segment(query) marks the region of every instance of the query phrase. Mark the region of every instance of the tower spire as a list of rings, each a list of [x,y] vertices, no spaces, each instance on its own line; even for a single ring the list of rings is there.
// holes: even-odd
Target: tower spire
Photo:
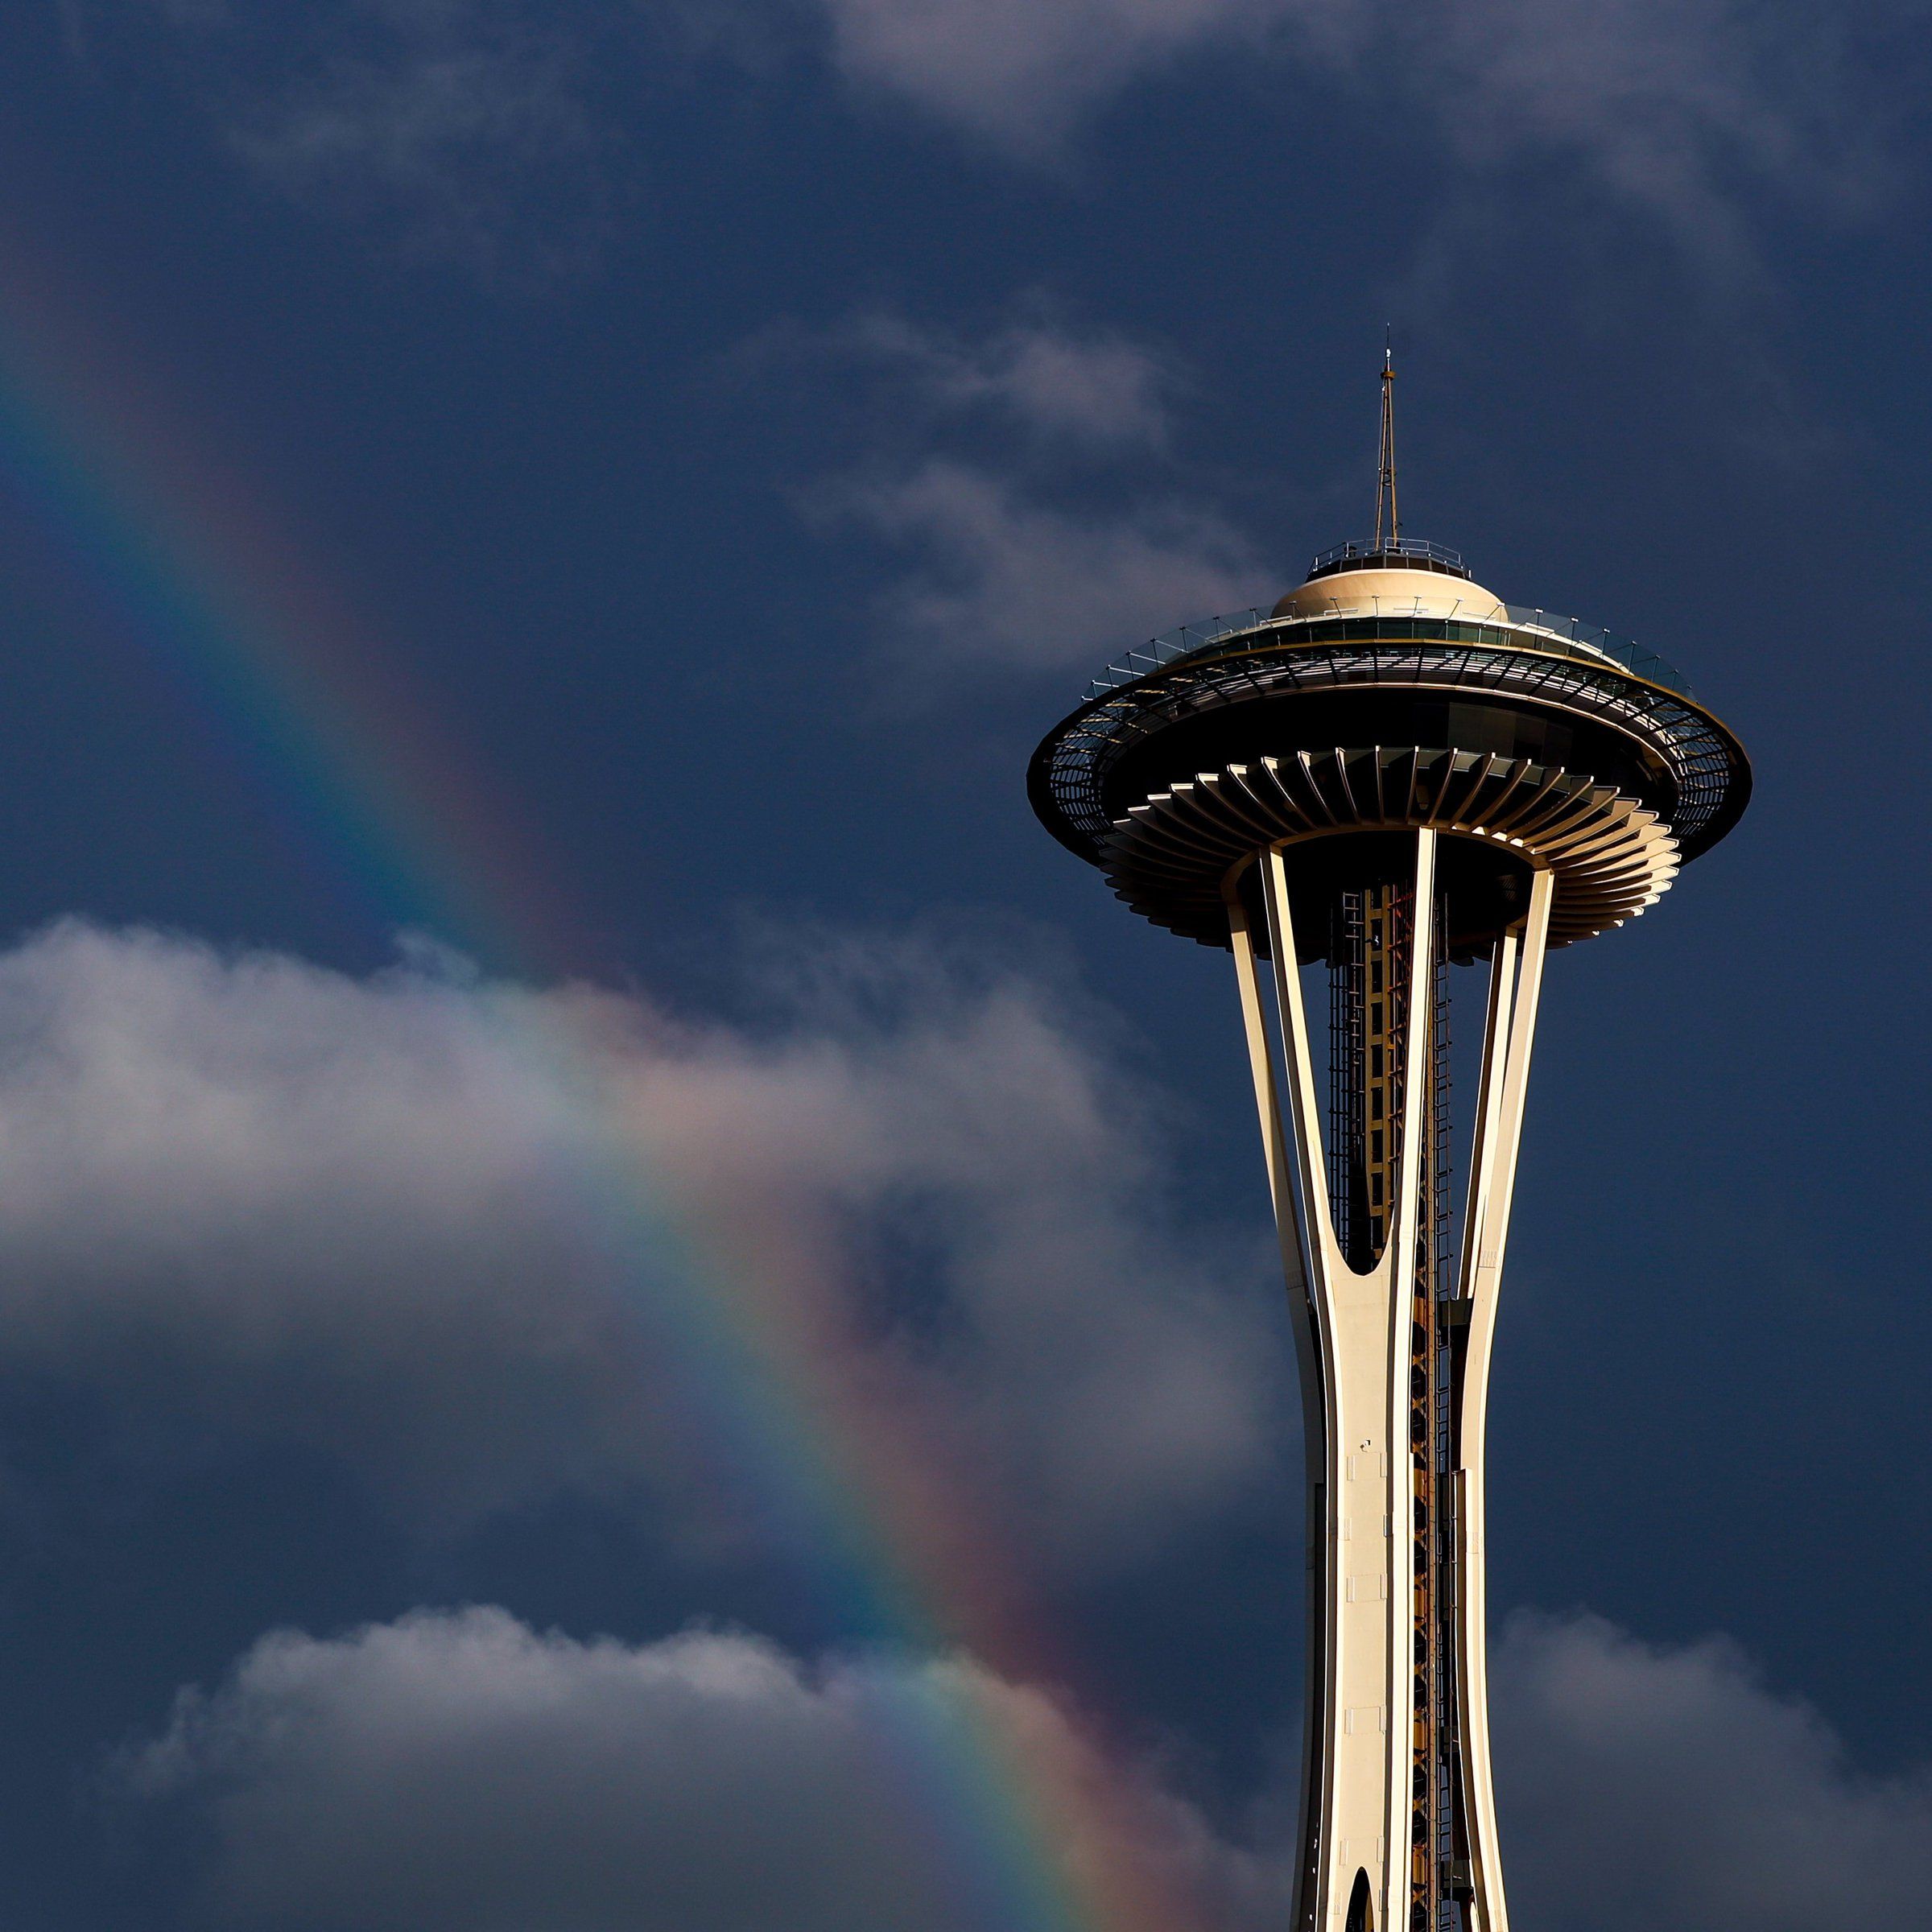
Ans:
[[[1381,377],[1381,430],[1374,549],[1384,548],[1385,518],[1387,544],[1393,547],[1399,538],[1393,393],[1394,380],[1390,329],[1385,329],[1385,362]]]

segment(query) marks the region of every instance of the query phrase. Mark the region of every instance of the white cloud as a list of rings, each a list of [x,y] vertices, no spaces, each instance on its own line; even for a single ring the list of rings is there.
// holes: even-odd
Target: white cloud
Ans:
[[[1230,1265],[1199,1230],[1184,1246],[1162,1217],[1149,1105],[1026,975],[909,944],[821,947],[778,1020],[758,1034],[673,1020],[640,998],[458,983],[411,969],[361,981],[273,955],[229,959],[188,941],[64,926],[0,957],[0,1364],[105,1393],[130,1414],[180,1415],[207,1429],[303,1442],[350,1460],[406,1505],[439,1515],[484,1510],[562,1485],[651,1482],[735,1443],[729,1409],[791,1395],[832,1431],[898,1430],[907,1456],[969,1457],[1013,1515],[1069,1546],[1119,1545],[1226,1500],[1270,1465],[1285,1404],[1275,1313],[1258,1253]],[[720,1387],[700,1340],[720,1315],[776,1382]]]
[[[152,1798],[188,1797],[213,1812],[217,1859],[207,1901],[228,1924],[365,1932],[954,1932],[1019,1916],[1001,1893],[1029,1884],[1026,1834],[1037,1831],[1051,1883],[1079,1892],[1097,1877],[1146,1901],[1187,1901],[1162,1920],[1201,1932],[1260,1932],[1286,1908],[1274,1868],[1217,1837],[1195,1810],[1143,1769],[1113,1764],[1053,1701],[963,1661],[849,1662],[810,1669],[756,1638],[696,1632],[640,1647],[536,1634],[498,1609],[415,1616],[328,1642],[286,1633],[258,1643],[213,1695],[184,1695],[167,1733],[125,1761],[126,1782]],[[1024,1781],[1016,1796],[1005,1789],[1009,1764]]]
[[[1858,1926],[1920,1923],[1932,1888],[1932,1765],[1882,1777],[1857,1772],[1837,1735],[1814,1708],[1767,1690],[1740,1650],[1723,1638],[1679,1648],[1652,1647],[1596,1618],[1524,1616],[1510,1622],[1496,1661],[1494,1715],[1505,1872],[1516,1917],[1554,1932],[1624,1932],[1637,1925],[1664,1932],[1833,1932]]]
[[[1030,320],[1009,324],[977,341],[916,325],[898,314],[877,311],[861,318],[834,339],[836,344],[883,371],[901,376],[919,401],[935,411],[985,414],[1036,436],[1100,447],[1163,444],[1168,429],[1168,395],[1179,381],[1172,363],[1152,348],[1109,331],[1078,331],[1051,320]]]
[[[883,624],[895,651],[954,672],[976,663],[1089,667],[1146,634],[1149,613],[1170,612],[1177,623],[1245,608],[1275,593],[1274,576],[1244,536],[1211,511],[1170,500],[1084,509],[1050,501],[1013,479],[977,465],[936,459],[824,492],[820,508],[861,524],[915,558],[911,576],[884,604]]]

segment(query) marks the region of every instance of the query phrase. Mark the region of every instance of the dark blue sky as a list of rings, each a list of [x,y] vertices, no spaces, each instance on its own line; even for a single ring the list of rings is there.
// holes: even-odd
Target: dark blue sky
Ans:
[[[1505,1847],[1530,1918],[1557,1931],[1926,1923],[1925,1283],[1926,609],[1926,23],[1918,7],[1507,0],[1394,12],[1369,0],[24,0],[0,19],[0,614],[8,953],[0,956],[0,1631],[16,1690],[0,1746],[0,1917],[22,1932],[201,1926],[807,1932],[901,1925],[1119,1926],[952,1889],[911,1827],[844,1866],[797,1852],[883,1802],[865,1710],[951,1696],[920,1645],[983,1642],[959,1552],[934,1568],[925,1634],[862,1604],[835,1530],[883,1507],[850,1467],[795,1509],[773,1461],[844,1440],[864,1471],[908,1455],[949,1473],[913,1510],[980,1512],[1042,1641],[980,1662],[1066,1695],[1051,1750],[1101,1752],[1135,1803],[1195,1807],[1199,1923],[1268,1924],[1296,1674],[1296,1444],[1228,964],[1136,923],[1030,817],[1025,758],[1110,654],[1177,622],[1274,595],[1370,515],[1381,332],[1397,348],[1405,528],[1459,547],[1491,588],[1629,633],[1677,662],[1752,752],[1757,795],[1744,825],[1643,920],[1551,964],[1492,1407],[1492,1600],[1512,1627],[1497,1715]],[[825,1315],[842,1349],[796,1418],[693,1338],[725,1281],[739,1343]],[[584,1081],[531,1048],[568,978],[606,989]],[[579,1112],[622,1120],[650,1228],[612,1236],[605,1141]],[[675,1701],[732,1670],[767,1719]]]

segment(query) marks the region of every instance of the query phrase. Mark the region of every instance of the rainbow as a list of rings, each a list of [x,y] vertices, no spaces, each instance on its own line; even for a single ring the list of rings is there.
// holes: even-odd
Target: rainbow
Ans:
[[[167,676],[331,887],[386,931],[427,927],[505,974],[544,981],[559,955],[545,935],[572,929],[540,858],[396,670],[390,654],[264,507],[264,495],[140,369],[138,361],[19,235],[0,233],[0,484],[118,630]],[[767,1541],[844,1629],[907,1653],[961,1650],[1025,1682],[1065,1683],[1071,1674],[1027,1599],[1012,1556],[961,1472],[947,1468],[910,1414],[858,1389],[856,1352],[836,1315],[835,1282],[807,1296],[778,1292],[725,1228],[682,1215],[654,1182],[645,1141],[599,1071],[597,1043],[564,1002],[516,1002],[533,1071],[564,1083],[587,1123],[580,1170],[568,1177],[599,1256],[650,1351],[668,1364],[707,1458],[755,1500]],[[962,1717],[910,1692],[878,1697],[873,1729],[910,1839],[927,1847],[966,1932],[1183,1932],[1203,1922],[1198,1903],[1137,1856],[1129,1798],[1102,1778],[1063,1776],[1033,1761],[991,1711]]]

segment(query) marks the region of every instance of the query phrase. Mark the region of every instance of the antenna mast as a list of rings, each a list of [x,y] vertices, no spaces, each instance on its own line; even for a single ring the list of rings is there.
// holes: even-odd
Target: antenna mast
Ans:
[[[1384,527],[1386,517],[1388,544],[1392,547],[1399,539],[1399,516],[1397,508],[1393,393],[1395,374],[1393,368],[1392,346],[1385,331],[1385,365],[1381,375],[1381,433],[1374,547],[1377,551],[1384,548]]]

